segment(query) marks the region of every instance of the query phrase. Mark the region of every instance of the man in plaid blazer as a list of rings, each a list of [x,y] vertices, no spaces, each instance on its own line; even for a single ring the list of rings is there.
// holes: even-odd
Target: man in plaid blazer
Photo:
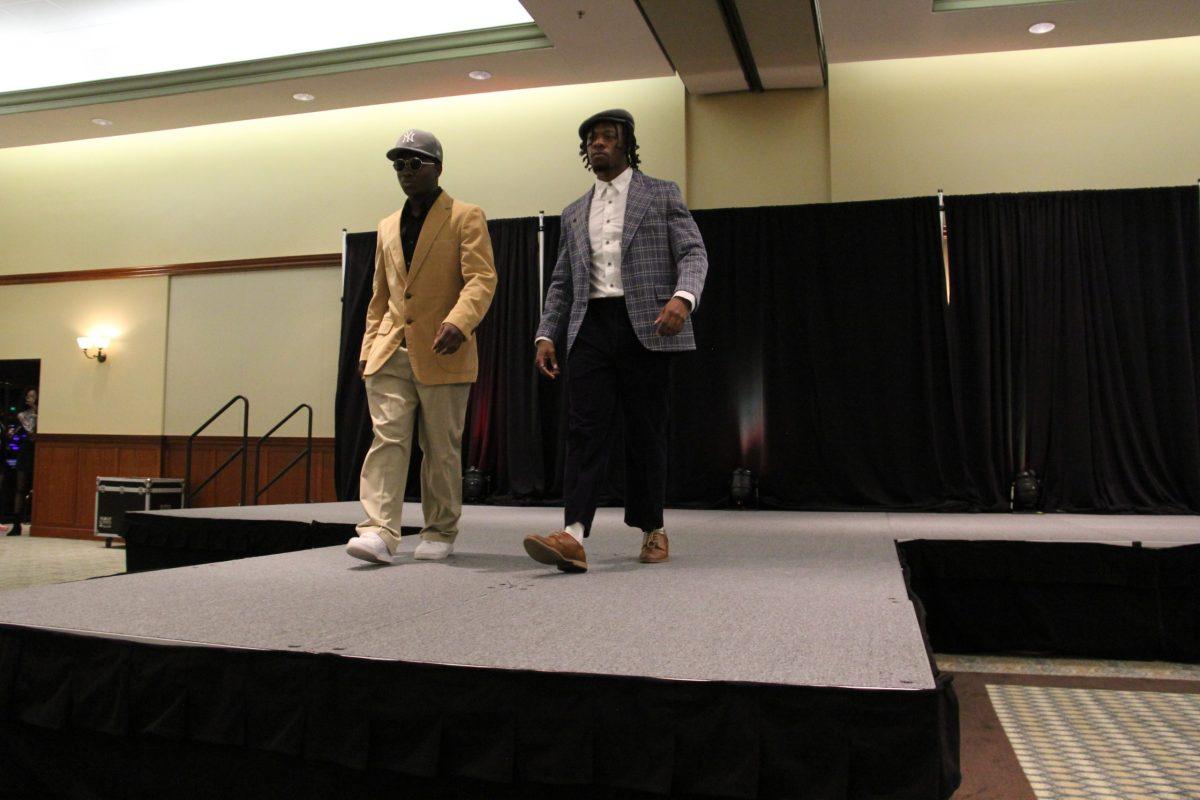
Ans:
[[[535,366],[551,380],[559,375],[555,341],[565,341],[570,367],[567,378],[569,412],[564,487],[565,527],[546,536],[530,535],[523,542],[531,558],[566,572],[586,572],[587,563],[582,541],[591,531],[615,415],[621,413],[625,434],[625,523],[644,532],[639,561],[656,564],[669,560],[668,540],[662,524],[665,497],[670,366],[673,353],[696,349],[691,316],[699,304],[707,269],[707,256],[700,234],[675,183],[649,177],[640,172],[633,117],[623,109],[595,113],[579,126],[580,156],[596,178],[594,187],[563,211],[559,252],[536,337]]]

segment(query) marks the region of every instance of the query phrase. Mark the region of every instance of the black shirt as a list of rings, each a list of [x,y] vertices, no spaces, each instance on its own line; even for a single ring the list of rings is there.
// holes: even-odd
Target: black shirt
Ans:
[[[412,264],[415,248],[428,213],[433,204],[443,191],[439,186],[430,195],[415,202],[413,198],[407,200],[402,210],[400,228],[402,247],[406,268]],[[413,213],[414,204],[418,212],[415,216]]]

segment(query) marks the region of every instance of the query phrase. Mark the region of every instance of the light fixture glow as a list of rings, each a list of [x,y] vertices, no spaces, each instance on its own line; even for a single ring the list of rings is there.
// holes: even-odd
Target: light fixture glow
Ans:
[[[307,93],[296,93],[292,95],[293,99],[302,102],[310,102],[315,99],[314,95]]]
[[[1048,33],[1054,30],[1056,26],[1053,22],[1040,22],[1033,25],[1029,28],[1029,32],[1036,35],[1040,35]]]
[[[485,70],[473,70],[468,73],[468,75],[471,79],[479,81],[484,81],[492,78],[492,73]]]
[[[95,360],[99,363],[104,363],[107,359],[107,355],[104,351],[109,347],[110,341],[108,337],[102,336],[83,336],[76,339],[78,346],[86,358]]]
[[[113,121],[103,118],[94,118],[90,120],[94,124],[103,127],[108,127],[113,125]]]
[[[0,93],[159,73],[446,34],[524,24],[534,22],[519,0],[442,0],[421,6],[420,13],[398,13],[395,0],[341,0],[335,3],[300,3],[290,0],[74,0],[63,4],[2,2],[3,7],[37,6],[41,13],[24,15],[21,21],[5,17],[0,29]]]

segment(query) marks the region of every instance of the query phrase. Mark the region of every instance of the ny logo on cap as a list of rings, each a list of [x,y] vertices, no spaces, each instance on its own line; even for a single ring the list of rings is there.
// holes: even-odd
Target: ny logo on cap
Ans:
[[[411,129],[402,134],[400,137],[399,142],[404,143],[412,143],[416,141],[416,131]]]

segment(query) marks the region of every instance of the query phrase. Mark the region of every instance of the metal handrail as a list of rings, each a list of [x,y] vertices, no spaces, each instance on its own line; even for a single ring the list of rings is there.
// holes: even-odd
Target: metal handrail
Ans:
[[[242,460],[240,496],[239,506],[246,505],[246,491],[248,439],[249,401],[245,396],[235,395],[188,437],[185,456],[185,488],[184,507],[190,507],[192,499],[211,483],[232,461],[241,456]],[[243,402],[242,445],[193,490],[190,489],[191,480],[192,449],[195,438],[239,400]]]
[[[312,433],[313,423],[313,409],[309,404],[301,403],[266,433],[257,440],[255,447],[254,485],[255,489],[253,504],[257,505],[260,497],[265,493],[302,459],[306,459],[305,474],[305,503],[311,502]],[[305,449],[284,467],[266,486],[259,488],[259,480],[262,445],[274,432],[280,428],[299,412],[307,409],[307,432]]]

